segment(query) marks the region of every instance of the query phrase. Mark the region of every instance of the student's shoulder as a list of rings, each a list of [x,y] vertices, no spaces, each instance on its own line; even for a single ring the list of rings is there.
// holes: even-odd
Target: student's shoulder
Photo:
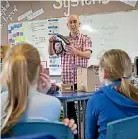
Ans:
[[[98,91],[94,92],[94,93],[88,101],[87,104],[87,110],[90,111],[91,111],[98,114],[102,109],[103,107],[104,95],[102,91]]]
[[[2,106],[5,105],[8,95],[8,91],[5,91],[0,94],[1,100],[1,104]]]
[[[59,99],[54,96],[51,96],[46,94],[40,93],[39,92],[37,93],[36,94],[33,99],[37,99],[37,103],[39,101],[42,103],[43,102],[51,104],[55,105],[53,104],[57,105],[61,105],[61,103]]]
[[[99,101],[104,99],[105,97],[104,93],[100,90],[99,90],[95,92],[94,92],[90,99],[89,100],[90,103],[99,103]]]
[[[1,96],[1,98],[2,100],[7,98],[8,94],[8,91],[4,91],[0,94]]]
[[[92,98],[103,97],[104,95],[103,91],[99,90],[98,90],[94,92],[92,96]]]

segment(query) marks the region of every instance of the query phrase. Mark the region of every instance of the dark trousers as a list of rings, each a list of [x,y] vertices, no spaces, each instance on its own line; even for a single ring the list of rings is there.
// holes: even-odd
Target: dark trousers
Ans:
[[[67,111],[68,109],[67,113],[68,111],[67,115],[68,113],[68,118],[70,119],[74,119],[76,124],[77,124],[77,117],[75,109],[75,103],[73,102],[68,102],[67,105]],[[74,84],[74,90],[77,90],[77,84]],[[74,139],[78,139],[78,135],[74,135]]]

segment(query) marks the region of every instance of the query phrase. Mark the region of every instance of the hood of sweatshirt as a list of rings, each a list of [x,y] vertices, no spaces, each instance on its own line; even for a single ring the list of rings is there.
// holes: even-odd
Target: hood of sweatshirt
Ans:
[[[113,101],[113,104],[114,102],[116,106],[123,111],[124,111],[124,113],[128,116],[134,115],[138,115],[138,103],[137,103],[131,99],[123,95],[115,89],[112,85],[107,85],[109,86],[105,86],[99,89],[112,101]]]

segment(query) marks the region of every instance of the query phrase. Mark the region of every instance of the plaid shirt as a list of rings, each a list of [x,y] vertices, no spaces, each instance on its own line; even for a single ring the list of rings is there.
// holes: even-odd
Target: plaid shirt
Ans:
[[[87,67],[88,61],[89,60],[76,55],[74,55],[68,54],[66,51],[66,54],[64,53],[61,54],[61,61],[62,71],[62,75],[61,73],[63,83],[69,84],[67,83],[73,83],[73,84],[77,83],[77,66],[82,67]],[[73,44],[75,48],[76,48],[81,51],[90,50],[92,45],[91,41],[87,35],[85,35],[78,33],[79,34],[75,36],[77,37],[73,37],[70,35],[67,37],[71,43],[71,45]]]

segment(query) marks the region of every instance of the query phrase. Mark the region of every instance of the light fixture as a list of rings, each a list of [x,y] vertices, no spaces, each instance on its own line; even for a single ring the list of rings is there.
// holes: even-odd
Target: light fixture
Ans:
[[[84,24],[86,25],[82,25],[81,28],[82,31],[87,31],[91,33],[93,33],[97,32],[97,30],[92,28],[90,25]]]

